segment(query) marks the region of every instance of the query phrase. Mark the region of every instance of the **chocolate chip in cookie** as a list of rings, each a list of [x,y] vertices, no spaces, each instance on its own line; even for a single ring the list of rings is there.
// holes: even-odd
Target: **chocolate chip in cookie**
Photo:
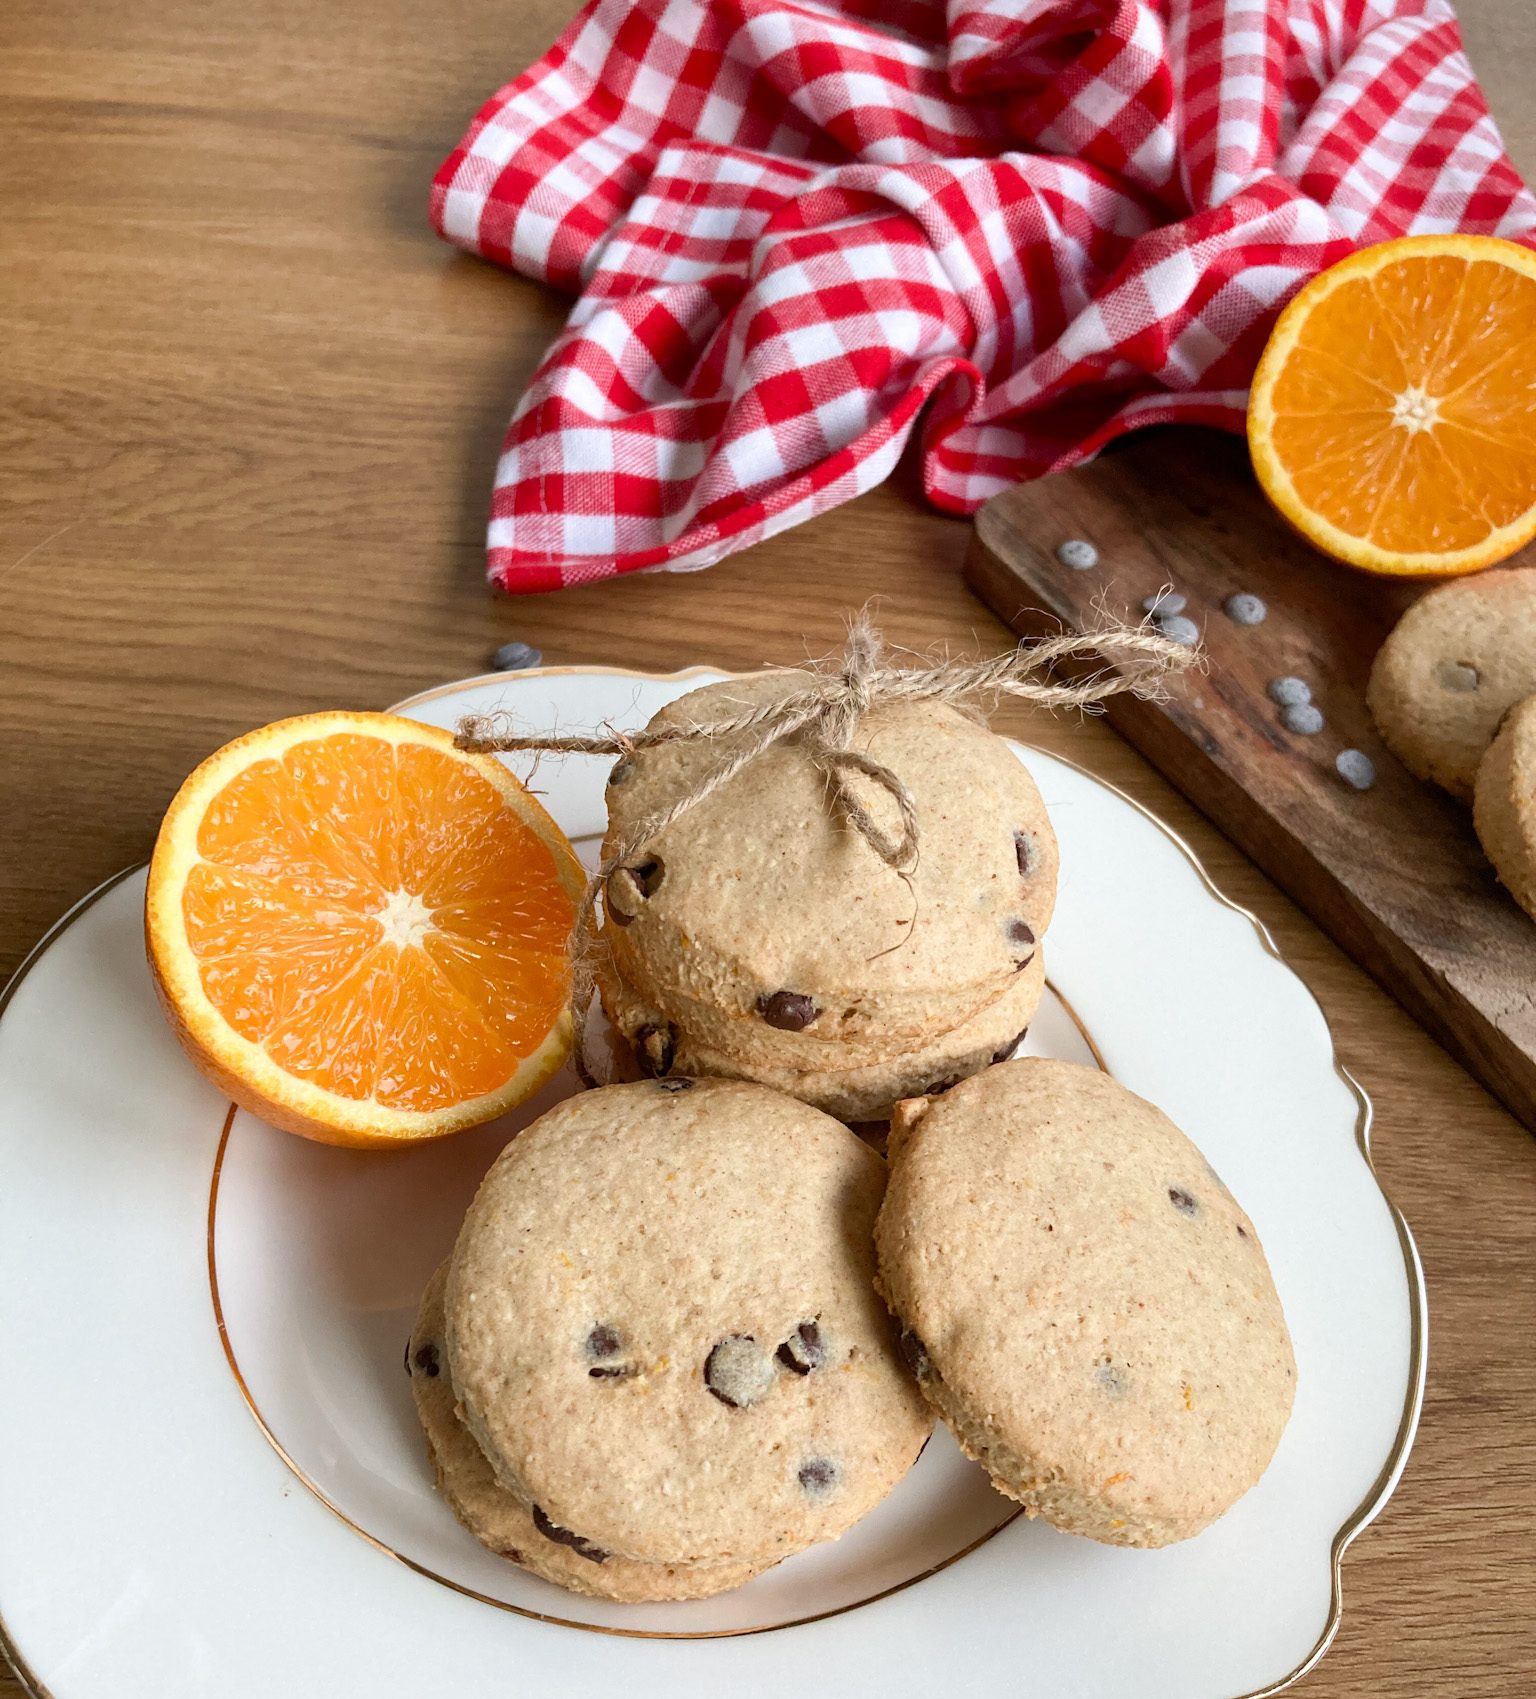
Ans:
[[[704,1366],[704,1376],[707,1388],[716,1399],[732,1408],[744,1408],[756,1402],[767,1392],[773,1381],[773,1363],[751,1335],[733,1335],[721,1340],[711,1349]]]
[[[800,1324],[778,1348],[776,1355],[779,1362],[793,1372],[802,1376],[822,1367],[826,1360],[825,1344],[817,1321],[811,1320]]]
[[[557,1544],[568,1547],[578,1555],[598,1564],[606,1563],[612,1554],[579,1535],[554,1523],[539,1505],[532,1505],[531,1510],[533,1522],[540,1533],[546,1538]]]
[[[757,1000],[757,1011],[769,1026],[788,1032],[799,1032],[812,1024],[821,1012],[812,997],[786,989],[762,995]]]
[[[808,1496],[814,1498],[826,1498],[836,1490],[841,1478],[841,1469],[835,1460],[824,1457],[813,1457],[799,1467],[797,1478],[801,1487]]]

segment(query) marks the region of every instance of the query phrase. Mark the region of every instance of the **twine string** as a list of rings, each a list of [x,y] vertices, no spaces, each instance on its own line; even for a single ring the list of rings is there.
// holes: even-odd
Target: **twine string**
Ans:
[[[572,1004],[579,1044],[593,991],[597,897],[614,872],[638,858],[652,840],[781,742],[802,733],[811,758],[826,778],[831,809],[894,872],[909,879],[917,864],[920,825],[911,791],[889,767],[851,745],[864,715],[879,704],[931,700],[962,706],[1007,695],[1049,709],[1091,709],[1119,692],[1152,699],[1164,694],[1167,679],[1197,663],[1197,652],[1145,626],[1112,625],[1086,634],[1063,633],[981,660],[902,668],[888,663],[884,642],[865,612],[851,621],[845,649],[834,661],[785,676],[806,679],[785,694],[722,719],[572,735],[520,734],[507,712],[465,716],[458,725],[456,747],[474,753],[608,754],[624,758],[675,743],[718,744],[718,756],[673,803],[647,817],[600,863],[579,904],[572,931]],[[900,825],[896,830],[881,822],[855,787],[855,774],[891,800]],[[1041,676],[1063,663],[1089,658],[1108,663],[1103,669],[1071,684]]]

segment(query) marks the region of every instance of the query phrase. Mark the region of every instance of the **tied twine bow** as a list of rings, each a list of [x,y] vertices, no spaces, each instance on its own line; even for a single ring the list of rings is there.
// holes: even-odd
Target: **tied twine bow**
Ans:
[[[797,735],[826,779],[834,814],[863,838],[878,859],[900,876],[909,878],[918,863],[919,823],[913,796],[895,771],[851,745],[863,716],[877,704],[927,700],[969,707],[975,700],[1011,696],[1048,708],[1090,708],[1126,690],[1147,699],[1160,695],[1166,678],[1194,664],[1197,652],[1144,626],[1113,625],[1089,634],[1065,634],[1018,647],[991,659],[909,668],[888,665],[883,639],[864,612],[852,618],[843,654],[809,668],[804,686],[725,719],[568,736],[517,735],[507,713],[465,716],[458,725],[456,747],[473,753],[527,752],[626,756],[672,743],[721,741],[720,758],[676,801],[646,818],[600,865],[587,887],[573,924],[571,948],[573,971],[572,1004],[579,1044],[592,994],[597,898],[611,875],[641,854],[650,841],[780,742]],[[1059,664],[1096,656],[1120,671],[1106,669],[1074,683],[1051,682],[1036,676]],[[896,832],[881,823],[853,787],[856,773],[890,798],[900,822]]]

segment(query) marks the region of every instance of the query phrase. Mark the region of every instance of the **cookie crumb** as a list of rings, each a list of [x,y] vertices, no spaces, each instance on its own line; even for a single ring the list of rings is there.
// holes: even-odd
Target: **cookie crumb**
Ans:
[[[1061,543],[1056,550],[1057,559],[1064,565],[1075,571],[1091,570],[1098,565],[1099,559],[1098,551],[1090,542],[1080,539],[1071,539]]]
[[[1334,765],[1342,778],[1356,790],[1363,791],[1370,789],[1376,781],[1376,770],[1373,760],[1362,751],[1351,747],[1338,753]]]
[[[1287,707],[1311,704],[1312,691],[1305,681],[1293,675],[1284,675],[1272,679],[1267,688],[1270,699],[1280,706]]]
[[[1297,735],[1310,736],[1318,734],[1325,725],[1324,717],[1320,710],[1310,703],[1289,705],[1282,710],[1281,719],[1286,728]]]
[[[1261,624],[1267,616],[1267,605],[1260,596],[1240,591],[1228,597],[1223,605],[1225,614],[1235,623],[1244,626],[1255,626]]]

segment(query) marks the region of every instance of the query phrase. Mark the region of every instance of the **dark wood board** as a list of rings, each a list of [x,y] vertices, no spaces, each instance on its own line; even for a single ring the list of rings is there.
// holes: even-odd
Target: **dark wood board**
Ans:
[[[1104,616],[1141,618],[1143,599],[1170,585],[1189,599],[1184,611],[1201,629],[1208,667],[1178,681],[1162,704],[1120,695],[1106,704],[1111,723],[1254,860],[1532,1130],[1536,1132],[1536,927],[1499,886],[1475,838],[1469,810],[1408,772],[1385,748],[1366,710],[1364,690],[1375,649],[1422,586],[1359,573],[1322,557],[1274,513],[1253,480],[1242,441],[1211,432],[1147,433],[1088,466],[1008,490],[978,514],[965,572],[972,589],[1022,636],[1101,625]],[[1289,733],[1265,687],[1279,674],[1303,677],[1327,720],[1312,738]],[[1334,758],[1347,747],[1365,751],[1378,769],[1374,787],[1359,792],[1338,776]],[[1238,590],[1261,595],[1269,612],[1258,626],[1240,627],[1222,609]],[[1100,554],[1096,568],[1075,572],[1056,559],[1056,546],[1073,537],[1091,542]]]

